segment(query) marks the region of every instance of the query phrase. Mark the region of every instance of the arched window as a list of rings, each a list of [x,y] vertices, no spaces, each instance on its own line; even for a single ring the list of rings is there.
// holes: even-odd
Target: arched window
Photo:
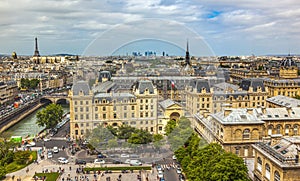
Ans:
[[[277,125],[276,128],[276,134],[281,134],[281,125]]]
[[[250,137],[250,130],[249,129],[245,129],[243,132],[243,139],[249,139]]]
[[[258,157],[257,160],[257,170],[261,172],[262,170],[262,161],[260,157]]]
[[[268,163],[266,163],[265,166],[265,177],[270,180],[270,167]]]
[[[285,128],[285,135],[289,135],[289,130],[290,126],[288,125],[286,125]]]
[[[268,135],[272,135],[272,131],[273,127],[274,126],[270,125],[268,127]]]
[[[280,181],[280,175],[278,171],[275,171],[274,174],[274,181]]]
[[[298,125],[294,125],[294,135],[298,135]]]

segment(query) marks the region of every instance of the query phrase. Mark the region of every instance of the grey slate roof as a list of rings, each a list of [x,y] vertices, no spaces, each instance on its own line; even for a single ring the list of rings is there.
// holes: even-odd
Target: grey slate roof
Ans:
[[[281,95],[279,95],[269,98],[266,99],[268,103],[269,102],[274,103],[274,104],[279,105],[285,107],[300,107],[300,100],[293,98]]]
[[[102,78],[107,78],[109,82],[111,79],[111,73],[108,71],[100,71],[99,73],[98,82],[102,82]]]
[[[291,56],[287,56],[289,57],[285,57],[280,63],[281,68],[282,67],[286,67],[297,66],[295,62]]]
[[[127,93],[99,93],[95,95],[94,98],[99,100],[106,99],[108,101],[116,100],[119,101],[128,100],[129,102],[129,99],[134,98],[135,100],[135,96],[133,94]]]
[[[196,80],[192,80],[190,83],[190,87],[191,85],[194,91],[196,88],[196,92],[199,93],[203,90],[201,89],[205,89],[207,91],[205,92],[210,92],[210,86],[208,80],[202,79],[194,79]]]
[[[147,88],[150,94],[154,94],[154,88],[152,82],[153,81],[145,80],[140,80],[139,82],[138,80],[138,84],[137,89],[138,89],[140,94],[143,94],[144,93]]]
[[[256,92],[259,86],[263,92],[264,90],[265,92],[265,87],[262,79],[256,79],[252,78],[254,79],[246,79],[242,80],[240,87],[241,88],[243,89],[241,90],[249,91],[249,88],[252,87],[253,87],[253,91]]]
[[[177,103],[174,101],[170,99],[167,99],[159,103],[159,104],[164,110],[169,107],[175,104],[181,105],[178,103]]]
[[[90,90],[90,88],[87,82],[85,81],[79,81],[75,83],[72,87],[73,96],[74,95],[79,95],[79,92],[82,91],[84,95],[88,95]]]

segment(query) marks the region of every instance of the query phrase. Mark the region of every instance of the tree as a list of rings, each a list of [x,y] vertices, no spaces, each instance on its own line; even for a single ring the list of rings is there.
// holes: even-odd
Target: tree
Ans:
[[[170,120],[166,123],[168,124],[165,126],[165,132],[167,133],[164,133],[168,136],[173,130],[176,126],[176,121],[172,120]]]
[[[108,140],[108,147],[110,148],[114,148],[118,147],[118,143],[116,138],[114,139],[112,139]]]
[[[191,125],[190,121],[187,118],[183,117],[178,121],[178,125],[174,127],[172,132],[169,134],[168,135],[168,140],[171,146],[171,148],[174,152],[175,151],[184,145],[190,137],[192,135],[193,131],[190,125]]]
[[[136,128],[126,125],[122,125],[118,127],[117,137],[120,139],[129,139],[132,133],[135,132]]]
[[[94,148],[98,149],[102,149],[107,147],[110,140],[114,140],[115,138],[115,136],[109,131],[110,130],[106,128],[102,125],[99,125],[97,128],[93,129],[89,137],[88,138],[89,142]]]
[[[4,178],[6,174],[6,170],[4,166],[0,166],[0,179],[1,181],[3,177]]]
[[[136,129],[134,133],[132,133],[128,140],[129,143],[136,144],[146,144],[152,142],[152,135],[147,131]]]
[[[40,82],[40,80],[36,79],[31,79],[29,83],[29,88],[32,89],[36,89],[38,86]]]
[[[230,181],[234,180],[243,181],[251,181],[248,177],[248,172],[247,168],[244,163],[242,158],[239,158],[238,156],[226,151],[218,144],[212,143],[202,148],[199,147],[199,140],[193,135],[187,143],[186,147],[182,147],[175,152],[176,156],[178,160],[181,164],[189,180],[202,181],[202,180],[221,181]]]
[[[40,126],[45,126],[47,129],[52,128],[58,124],[60,122],[61,122],[63,115],[63,110],[61,106],[62,105],[53,104],[48,105],[48,106],[37,113],[37,119],[36,123]]]

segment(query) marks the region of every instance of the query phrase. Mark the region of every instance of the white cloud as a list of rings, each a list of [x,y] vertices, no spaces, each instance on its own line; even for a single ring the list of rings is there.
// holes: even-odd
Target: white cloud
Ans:
[[[221,43],[226,42],[226,47],[241,47],[250,48],[243,45],[248,43],[252,43],[256,40],[264,40],[279,46],[277,41],[272,42],[273,39],[289,42],[294,45],[298,45],[300,34],[300,3],[296,0],[275,1],[263,0],[245,0],[241,1],[233,0],[149,0],[142,1],[132,0],[108,0],[104,1],[92,0],[45,0],[41,1],[31,0],[2,0],[0,3],[0,35],[3,39],[0,43],[0,53],[5,52],[9,53],[15,47],[9,47],[5,41],[32,41],[32,37],[37,36],[47,39],[62,41],[71,40],[79,44],[82,39],[92,41],[96,36],[104,32],[109,31],[118,25],[122,25],[124,32],[119,31],[117,37],[127,40],[125,36],[131,36],[131,31],[141,35],[157,37],[162,32],[169,32],[163,34],[178,43],[177,37],[171,36],[182,36],[186,39],[184,32],[176,29],[181,26],[170,26],[167,22],[177,21],[180,25],[184,25],[191,28],[201,36],[211,41],[213,46],[220,47],[213,42]],[[161,19],[168,24],[152,25],[148,24],[149,19]],[[54,50],[57,44],[50,42],[45,48],[50,50]],[[134,27],[134,22],[140,23],[138,27]],[[216,48],[217,53],[224,50]],[[144,25],[142,31],[140,24]],[[76,43],[69,45],[75,47]],[[234,43],[230,44],[231,39]],[[237,40],[242,41],[239,44]]]

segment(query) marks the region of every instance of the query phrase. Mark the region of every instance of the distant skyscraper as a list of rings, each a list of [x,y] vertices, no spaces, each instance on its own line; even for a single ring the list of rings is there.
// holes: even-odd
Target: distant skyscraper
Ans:
[[[35,39],[35,46],[34,57],[40,57],[39,50],[38,49],[37,36]]]
[[[186,57],[185,58],[186,64],[191,65],[190,62],[189,48],[188,41],[187,42],[187,46],[186,53]]]

